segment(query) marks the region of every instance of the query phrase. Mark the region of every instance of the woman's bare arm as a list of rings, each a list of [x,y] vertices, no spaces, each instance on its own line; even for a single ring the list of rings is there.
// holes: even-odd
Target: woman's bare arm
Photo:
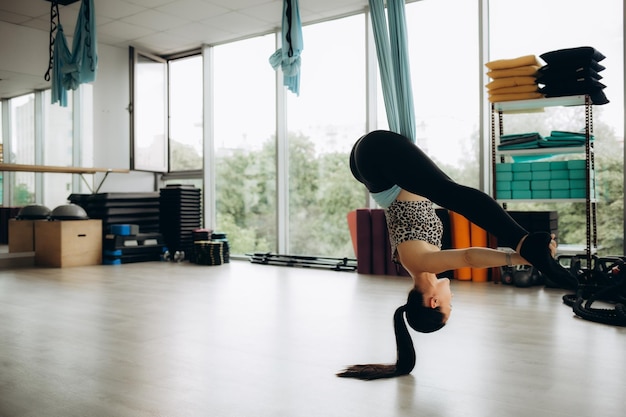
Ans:
[[[436,247],[426,242],[420,241],[407,241],[398,245],[398,253],[400,261],[405,268],[411,273],[428,272],[436,274],[446,271],[465,267],[484,268],[502,266],[510,264],[514,265],[529,264],[517,253],[481,247],[474,247],[462,249],[454,249],[440,250]]]

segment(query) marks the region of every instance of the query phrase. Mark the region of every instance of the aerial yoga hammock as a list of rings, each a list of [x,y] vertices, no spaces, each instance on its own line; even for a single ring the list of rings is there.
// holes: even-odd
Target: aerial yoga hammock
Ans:
[[[80,84],[94,81],[97,67],[97,47],[95,17],[93,0],[81,0],[81,4],[74,33],[71,52],[68,45],[59,16],[58,0],[51,0],[50,53],[48,69],[44,77],[46,81],[51,81],[51,104],[58,102],[62,107],[67,107],[67,90],[76,90]]]
[[[283,84],[291,91],[299,96],[300,86],[301,53],[303,49],[302,27],[300,18],[298,0],[284,0],[283,4],[282,19],[282,45],[270,56],[269,61],[271,65],[275,70],[280,67],[283,73]]]

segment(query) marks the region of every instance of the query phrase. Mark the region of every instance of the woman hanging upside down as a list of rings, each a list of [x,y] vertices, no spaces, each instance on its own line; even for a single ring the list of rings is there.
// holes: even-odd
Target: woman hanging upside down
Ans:
[[[466,267],[485,268],[512,265],[530,264],[554,282],[569,286],[575,285],[576,279],[555,260],[556,244],[552,235],[546,232],[530,233],[523,228],[491,197],[479,190],[458,184],[440,170],[428,156],[408,138],[393,132],[378,130],[365,135],[355,143],[350,156],[350,168],[355,178],[366,186],[374,199],[384,209],[394,261],[398,262],[410,273],[414,284],[409,293],[407,303],[396,310],[394,320],[398,357],[395,365],[354,365],[339,373],[338,376],[365,379],[387,378],[410,373],[415,365],[415,352],[403,316],[414,330],[425,333],[437,331],[442,328],[450,317],[452,296],[449,279],[438,279],[437,274],[450,270]],[[462,215],[503,242],[516,242],[515,253],[481,247],[441,250],[442,224],[435,211],[433,203]]]

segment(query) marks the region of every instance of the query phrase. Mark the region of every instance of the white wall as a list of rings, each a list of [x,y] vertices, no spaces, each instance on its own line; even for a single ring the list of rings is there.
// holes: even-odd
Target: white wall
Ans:
[[[94,166],[106,168],[119,168],[128,169],[130,161],[130,116],[128,110],[130,100],[129,79],[129,51],[125,48],[119,48],[103,45],[98,45],[98,69],[96,79],[93,83],[93,128]],[[145,191],[154,191],[154,174],[142,172],[132,172],[128,174],[110,174],[101,188],[100,192]]]

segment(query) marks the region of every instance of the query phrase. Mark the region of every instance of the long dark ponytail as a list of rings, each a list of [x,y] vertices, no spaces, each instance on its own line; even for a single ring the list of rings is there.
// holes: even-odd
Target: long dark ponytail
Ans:
[[[353,378],[365,380],[371,380],[396,377],[409,374],[414,368],[416,361],[416,357],[414,345],[404,320],[405,312],[410,326],[419,332],[432,332],[444,327],[443,315],[438,308],[433,309],[423,305],[423,295],[414,288],[409,294],[407,304],[396,309],[393,318],[397,352],[397,359],[395,364],[362,364],[350,366],[336,374],[340,377]]]
[[[413,343],[404,321],[405,306],[398,307],[394,314],[394,328],[397,347],[397,360],[395,364],[377,364],[353,365],[338,373],[337,376],[367,380],[371,380],[383,378],[389,378],[408,374],[413,370],[416,361],[416,357]]]

